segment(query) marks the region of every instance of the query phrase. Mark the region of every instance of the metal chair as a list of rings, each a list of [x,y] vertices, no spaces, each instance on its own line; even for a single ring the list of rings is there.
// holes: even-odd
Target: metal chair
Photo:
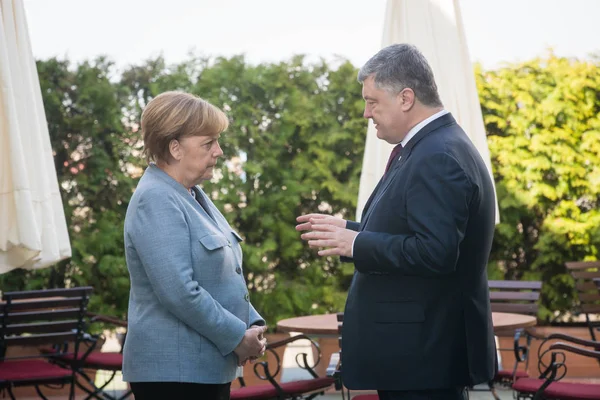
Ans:
[[[593,318],[592,315],[600,315],[600,261],[592,261],[590,262],[569,262],[565,263],[567,269],[575,281],[575,287],[577,291],[578,299],[578,312],[585,314],[586,321],[590,334],[591,339],[595,341],[599,340],[600,332],[600,318]]]
[[[536,316],[539,309],[538,303],[542,286],[542,281],[525,281],[491,280],[487,282],[490,289],[490,300],[492,312],[505,312],[525,314]],[[515,330],[496,332],[497,337],[513,337],[513,346],[509,348],[498,348],[498,353],[507,352],[514,354],[515,360],[513,368],[509,370],[498,370],[492,381],[487,384],[495,399],[499,399],[494,386],[498,384],[509,387],[519,378],[528,377],[529,355],[532,339],[540,337],[533,328]],[[519,369],[520,364],[524,367]]]
[[[75,390],[76,372],[74,368],[64,368],[49,362],[49,357],[60,356],[69,356],[83,360],[87,355],[81,345],[85,335],[85,314],[90,295],[93,289],[89,287],[29,291],[4,293],[2,297],[3,302],[0,306],[1,319],[0,334],[0,390],[7,392],[11,399],[15,399],[13,388],[21,386],[34,386],[37,393],[43,399],[47,399],[41,390],[41,386],[56,385],[70,385],[69,399],[75,399]],[[7,357],[7,351],[13,346],[38,346],[41,345],[55,346],[52,353],[24,356]],[[69,346],[71,351],[66,351]]]
[[[128,398],[134,394],[129,389],[117,397],[110,394],[106,389],[116,376],[122,369],[123,358],[122,351],[122,346],[120,352],[102,352],[95,347],[101,337],[87,335],[83,344],[86,348],[85,358],[80,352],[77,356],[71,353],[67,353],[51,356],[52,360],[57,364],[67,368],[72,368],[76,372],[77,378],[74,384],[89,395],[84,400],[96,399],[101,400],[123,400]],[[95,323],[102,323],[118,327],[127,328],[127,321],[122,320],[114,317],[90,313],[86,313],[90,324]],[[97,371],[101,370],[110,372],[111,376],[106,380],[102,386],[98,387],[87,371],[91,370]],[[41,351],[47,354],[52,353],[54,349],[42,348]]]
[[[262,380],[268,381],[268,383],[250,386],[246,386],[243,378],[239,378],[242,387],[236,389],[232,389],[230,395],[232,400],[262,400],[275,399],[279,400],[296,399],[303,399],[310,400],[318,396],[323,394],[325,390],[334,385],[335,379],[331,377],[319,377],[313,369],[319,364],[321,357],[321,352],[317,343],[305,335],[297,335],[289,338],[268,344],[266,351],[275,357],[275,366],[266,361],[260,361],[254,364],[254,373]],[[308,361],[308,353],[297,354],[296,361],[299,367],[307,371],[313,379],[299,380],[281,383],[277,382],[276,378],[282,369],[281,360],[275,349],[301,339],[310,341],[311,345],[314,349],[317,357],[312,366]]]
[[[594,358],[600,361],[600,342],[586,340],[558,333],[548,336],[541,345],[538,351],[539,358],[538,367],[541,375],[537,378],[519,378],[512,387],[518,400],[530,399],[537,400],[600,400],[600,383],[586,383],[566,382],[560,381],[567,374],[567,356],[565,352],[578,354],[584,356]],[[549,361],[546,356],[551,356]]]

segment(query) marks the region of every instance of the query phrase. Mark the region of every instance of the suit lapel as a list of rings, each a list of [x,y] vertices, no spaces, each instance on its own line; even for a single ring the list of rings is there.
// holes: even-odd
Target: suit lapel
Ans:
[[[382,177],[372,192],[364,207],[362,211],[361,220],[362,221],[364,220],[366,212],[369,209],[372,202],[375,196],[378,192],[379,188],[381,185],[384,179],[384,177]]]
[[[380,183],[372,195],[373,200],[369,206],[368,210],[365,211],[361,220],[361,224],[359,230],[360,232],[364,227],[368,219],[372,212],[390,184],[394,179],[395,176],[398,172],[399,166],[405,158],[402,156],[400,160],[394,164],[397,164],[391,168],[385,176],[381,179]]]
[[[408,159],[413,149],[421,139],[438,129],[456,123],[455,119],[448,113],[436,119],[425,126],[413,137],[401,151],[399,160],[394,161],[389,170],[382,178],[371,195],[363,210],[359,231],[363,230],[369,217],[376,206],[385,193],[387,189],[398,173],[401,167]]]

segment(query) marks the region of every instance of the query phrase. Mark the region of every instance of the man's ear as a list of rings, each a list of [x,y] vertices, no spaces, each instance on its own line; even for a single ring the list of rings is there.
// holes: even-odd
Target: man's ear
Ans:
[[[408,111],[414,106],[416,99],[415,94],[413,90],[409,88],[405,88],[398,94],[401,106],[402,111]]]
[[[169,142],[169,151],[171,155],[176,161],[180,161],[183,155],[183,153],[181,145],[179,141],[175,139],[174,139]]]

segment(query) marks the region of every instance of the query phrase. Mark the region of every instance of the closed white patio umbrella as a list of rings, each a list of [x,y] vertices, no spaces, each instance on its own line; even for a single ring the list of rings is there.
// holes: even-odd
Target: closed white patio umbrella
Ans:
[[[489,153],[484,125],[471,62],[467,46],[458,0],[388,0],[386,9],[382,47],[397,43],[409,43],[415,45],[424,55],[432,67],[442,102],[447,110],[451,112],[478,149],[493,179]],[[368,198],[383,174],[392,146],[376,137],[376,132],[370,120],[368,128],[360,182],[357,215],[358,220]],[[496,222],[500,220],[496,201]]]
[[[23,0],[0,0],[0,274],[16,268],[34,269],[46,267],[72,255],[64,213],[61,199],[42,99],[40,85],[30,43]]]

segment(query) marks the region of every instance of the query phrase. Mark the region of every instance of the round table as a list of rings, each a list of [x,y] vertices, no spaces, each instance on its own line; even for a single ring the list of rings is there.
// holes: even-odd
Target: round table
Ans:
[[[322,315],[316,315],[291,318],[282,320],[277,323],[278,330],[284,332],[300,332],[308,335],[325,337],[338,335],[338,324],[336,314],[324,314]],[[511,313],[493,312],[492,315],[494,330],[495,332],[512,330],[535,326],[537,322],[536,317],[522,314]]]
[[[305,316],[286,319],[282,320],[277,323],[277,329],[281,332],[299,332],[317,338],[321,349],[322,358],[315,370],[319,376],[324,376],[328,362],[333,352],[339,351],[338,340],[339,335],[337,318],[336,314],[323,314],[319,315]],[[493,312],[492,317],[495,332],[508,331],[514,331],[515,329],[535,326],[537,321],[536,317],[520,314],[511,313]]]

